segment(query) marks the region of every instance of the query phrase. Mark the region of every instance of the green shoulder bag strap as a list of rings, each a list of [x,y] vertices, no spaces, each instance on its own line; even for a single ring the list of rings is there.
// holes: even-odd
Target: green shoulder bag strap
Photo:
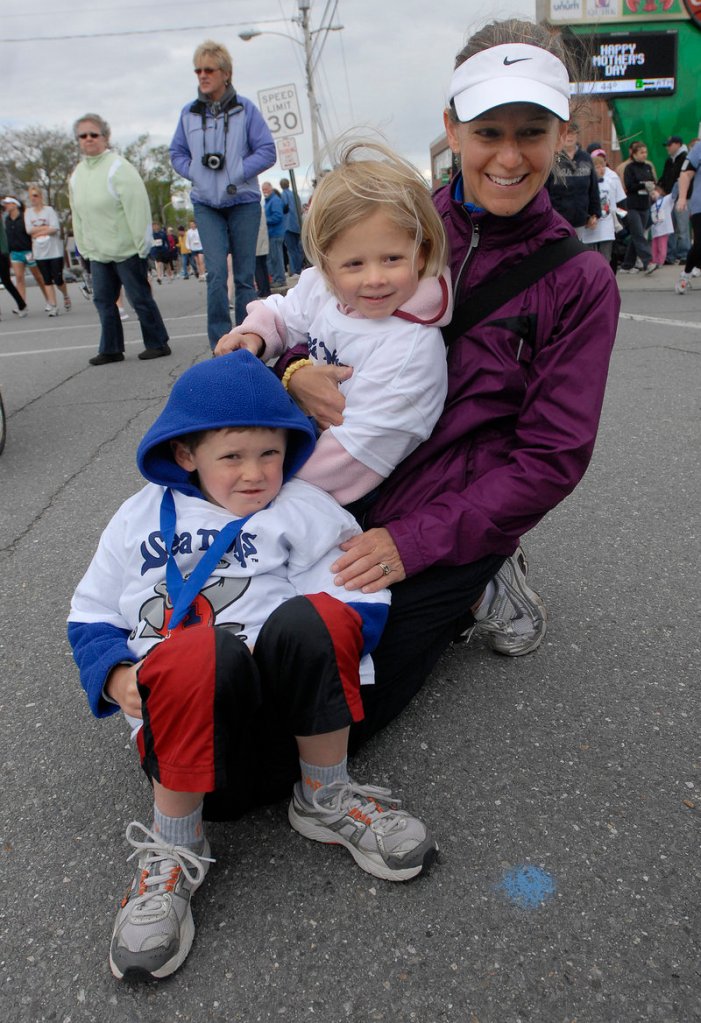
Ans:
[[[549,272],[587,249],[576,237],[567,237],[545,245],[529,255],[506,272],[475,289],[464,302],[455,309],[450,324],[442,330],[444,339],[448,345],[475,325],[497,310]]]

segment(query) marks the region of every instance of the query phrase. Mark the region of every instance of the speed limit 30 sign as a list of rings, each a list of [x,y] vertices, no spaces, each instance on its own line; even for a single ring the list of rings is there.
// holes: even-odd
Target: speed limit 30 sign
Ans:
[[[258,91],[258,99],[259,107],[267,123],[274,138],[298,135],[303,133],[303,127],[297,98],[296,85],[289,84]]]

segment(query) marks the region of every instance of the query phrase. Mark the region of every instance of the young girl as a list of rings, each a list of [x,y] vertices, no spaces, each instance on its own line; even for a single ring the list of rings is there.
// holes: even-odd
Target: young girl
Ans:
[[[307,344],[309,358],[292,363],[282,378],[286,387],[295,371],[312,363],[350,367],[340,389],[346,401],[343,425],[326,428],[300,474],[347,505],[371,493],[413,449],[430,436],[448,393],[445,348],[439,327],[451,321],[452,301],[445,265],[447,248],[444,231],[425,182],[414,168],[381,144],[356,140],[345,145],[332,171],[319,181],[301,235],[306,254],[314,266],[303,272],[297,285],[284,296],[275,295],[249,305],[245,322],[218,341],[216,355],[244,347],[267,360],[300,343]]]
[[[674,200],[671,195],[665,195],[662,189],[658,186],[651,194],[652,204],[650,211],[651,221],[651,236],[652,262],[658,266],[664,266],[666,260],[669,237],[675,231],[672,216],[674,205]]]
[[[581,229],[579,233],[581,242],[600,252],[610,263],[618,224],[617,213],[617,203],[625,201],[626,195],[618,175],[608,168],[603,150],[592,154],[592,159],[599,183],[599,190],[602,214],[593,227]]]

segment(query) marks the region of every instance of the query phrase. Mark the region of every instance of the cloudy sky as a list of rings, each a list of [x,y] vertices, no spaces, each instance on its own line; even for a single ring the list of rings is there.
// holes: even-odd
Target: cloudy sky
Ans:
[[[244,43],[237,34],[249,28],[291,35],[301,42],[301,31],[292,18],[299,12],[297,0],[101,0],[2,0],[0,59],[5,73],[0,124],[7,126],[41,125],[68,129],[76,116],[90,109],[102,114],[111,125],[113,139],[122,146],[148,131],[154,144],[170,142],[181,107],[196,96],[191,54],[198,43],[209,37],[226,44],[233,57],[235,88],[256,103],[258,92],[290,83],[296,86],[305,133],[296,137],[300,163],[297,173],[300,183],[309,170],[312,158],[302,45],[270,33]],[[342,24],[344,30],[327,34],[315,74],[315,86],[325,129],[329,137],[360,125],[382,131],[388,142],[428,173],[430,144],[442,130],[443,101],[454,58],[470,31],[491,19],[516,15],[534,17],[534,0],[311,0],[310,23],[312,30],[323,24]],[[265,175],[274,181],[283,173],[278,166]]]

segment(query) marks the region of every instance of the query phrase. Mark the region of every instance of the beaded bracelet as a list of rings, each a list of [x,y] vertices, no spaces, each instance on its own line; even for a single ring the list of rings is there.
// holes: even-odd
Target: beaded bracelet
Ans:
[[[305,358],[292,362],[284,372],[281,379],[281,382],[286,391],[289,391],[289,382],[292,375],[300,369],[314,364],[313,359]]]

